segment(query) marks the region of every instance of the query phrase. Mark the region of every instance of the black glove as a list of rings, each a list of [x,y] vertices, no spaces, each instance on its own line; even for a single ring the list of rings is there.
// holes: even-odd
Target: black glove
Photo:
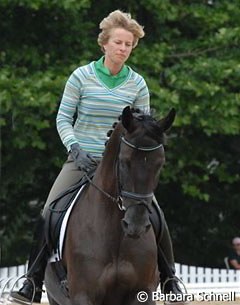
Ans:
[[[97,164],[96,160],[92,157],[90,153],[88,153],[81,149],[79,144],[77,143],[75,143],[71,145],[71,154],[77,167],[78,168],[79,168],[83,171],[88,172],[93,168],[97,166]]]

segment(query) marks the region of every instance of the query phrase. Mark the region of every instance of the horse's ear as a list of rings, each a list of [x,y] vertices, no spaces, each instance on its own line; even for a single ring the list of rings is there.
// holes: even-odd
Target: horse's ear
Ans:
[[[128,106],[124,108],[122,112],[122,116],[121,118],[122,124],[124,127],[128,132],[132,132],[133,130],[133,115],[131,111],[130,106]]]
[[[168,114],[167,116],[162,119],[158,121],[158,123],[160,127],[163,132],[167,131],[172,125],[174,121],[176,115],[176,111],[173,107]]]

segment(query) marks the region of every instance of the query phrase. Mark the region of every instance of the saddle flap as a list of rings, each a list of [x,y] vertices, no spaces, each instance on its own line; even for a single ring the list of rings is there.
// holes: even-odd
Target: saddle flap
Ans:
[[[59,241],[60,233],[63,221],[66,214],[70,206],[79,202],[79,197],[80,199],[81,192],[79,192],[82,187],[88,183],[87,177],[83,176],[78,183],[77,183],[57,196],[55,200],[51,202],[47,211],[45,215],[45,237],[49,252],[59,253]],[[92,179],[95,173],[92,173],[90,177]]]

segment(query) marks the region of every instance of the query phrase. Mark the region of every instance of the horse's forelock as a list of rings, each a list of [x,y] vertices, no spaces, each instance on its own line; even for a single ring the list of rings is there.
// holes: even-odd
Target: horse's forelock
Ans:
[[[164,143],[164,134],[161,129],[156,120],[147,118],[146,120],[146,118],[141,121],[140,126],[142,125],[142,137],[145,135],[155,140],[160,144],[160,143]]]
[[[150,115],[149,113],[145,113],[142,111],[137,110],[136,112],[134,109],[132,110],[134,117],[134,118],[139,126],[140,128],[142,125],[143,129],[141,136],[142,136],[145,134],[154,139],[158,142],[161,143],[163,143],[165,138],[163,133],[158,123],[157,117],[156,119],[154,110],[151,110]]]
[[[146,134],[159,142],[164,142],[164,136],[156,118],[155,117],[155,110],[151,108],[150,112],[145,112],[141,110],[138,108],[131,108],[131,111],[135,120],[137,124],[139,124],[143,126],[143,132],[140,134],[142,135]],[[112,128],[107,132],[107,136],[110,137],[111,136],[113,131],[116,127],[121,121],[122,117],[122,115],[120,115],[118,119],[119,121],[113,123]]]

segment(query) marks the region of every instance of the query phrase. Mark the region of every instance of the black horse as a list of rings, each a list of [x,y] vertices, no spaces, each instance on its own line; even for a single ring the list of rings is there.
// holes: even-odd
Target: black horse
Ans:
[[[63,264],[67,271],[67,277],[69,293],[69,297],[65,296],[60,286],[60,282],[54,271],[53,265],[49,262],[45,276],[45,283],[51,305],[130,305],[141,304],[137,297],[139,292],[143,291],[149,296],[145,304],[156,304],[151,299],[151,292],[156,290],[159,280],[157,261],[157,248],[156,239],[149,218],[152,208],[153,192],[157,185],[161,168],[165,160],[163,141],[163,134],[173,123],[176,113],[172,109],[166,117],[158,121],[150,115],[131,111],[129,106],[123,110],[121,119],[113,131],[105,150],[103,158],[98,167],[92,182],[87,187],[82,195],[80,204],[76,204],[71,214],[65,240]]]

